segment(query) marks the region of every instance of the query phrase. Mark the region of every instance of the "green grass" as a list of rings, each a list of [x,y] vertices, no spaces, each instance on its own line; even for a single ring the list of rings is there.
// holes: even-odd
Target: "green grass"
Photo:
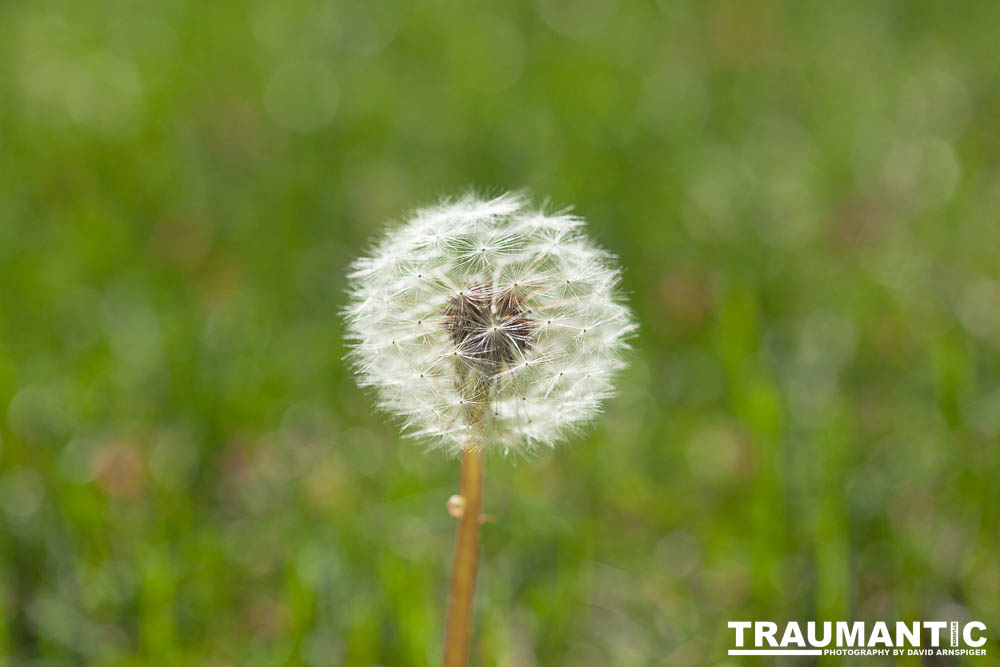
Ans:
[[[536,461],[487,460],[485,510],[498,518],[485,528],[474,653],[476,665],[698,665],[726,663],[730,620],[983,620],[1000,652],[1000,517],[996,491],[1000,470],[1000,228],[999,21],[991,3],[873,2],[426,2],[128,3],[101,1],[0,4],[0,469],[0,653],[9,665],[420,665],[439,662],[454,525],[444,502],[457,487],[457,463],[401,440],[344,368],[340,318],[345,266],[387,222],[445,193],[527,187],[554,207],[574,205],[601,244],[619,253],[641,332],[618,395],[589,436]]]

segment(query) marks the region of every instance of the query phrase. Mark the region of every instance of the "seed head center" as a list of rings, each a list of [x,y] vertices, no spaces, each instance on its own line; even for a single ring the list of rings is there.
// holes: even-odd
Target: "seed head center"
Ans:
[[[462,352],[461,358],[483,375],[492,376],[518,360],[534,341],[536,324],[529,318],[520,298],[512,288],[499,288],[487,283],[479,283],[463,289],[450,299],[445,310],[445,328],[450,333],[455,344]]]

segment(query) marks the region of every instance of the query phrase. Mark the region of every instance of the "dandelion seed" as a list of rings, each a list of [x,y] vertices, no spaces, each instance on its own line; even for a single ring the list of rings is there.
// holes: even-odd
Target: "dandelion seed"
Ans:
[[[471,446],[524,453],[540,445],[550,446],[566,438],[598,414],[601,402],[612,394],[613,375],[622,368],[626,342],[637,327],[618,297],[619,272],[611,255],[594,244],[583,234],[583,219],[562,213],[551,215],[529,209],[521,195],[507,194],[489,200],[470,196],[417,212],[409,221],[389,233],[373,249],[370,256],[355,261],[350,274],[350,303],[345,311],[351,359],[361,385],[377,388],[379,407],[400,418],[408,432],[457,453]],[[414,377],[429,379],[418,386],[411,384]]]

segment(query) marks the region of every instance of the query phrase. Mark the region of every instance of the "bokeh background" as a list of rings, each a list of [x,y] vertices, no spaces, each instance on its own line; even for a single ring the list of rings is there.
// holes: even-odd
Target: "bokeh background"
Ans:
[[[388,221],[448,193],[527,187],[554,209],[573,204],[601,243],[619,254],[641,331],[619,394],[589,436],[535,461],[487,461],[486,510],[497,518],[485,528],[473,661],[476,665],[728,665],[729,620],[982,620],[990,627],[992,659],[1000,654],[1000,261],[1000,48],[1000,21],[993,3],[541,0],[500,3],[266,0],[231,2],[40,2],[0,4],[0,655],[5,665],[425,665],[439,662],[454,526],[444,502],[457,488],[458,463],[404,440],[378,415],[341,361],[344,267]]]

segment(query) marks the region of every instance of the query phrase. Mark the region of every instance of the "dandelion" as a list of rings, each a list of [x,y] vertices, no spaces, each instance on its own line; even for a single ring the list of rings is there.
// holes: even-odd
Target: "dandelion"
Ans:
[[[621,368],[625,340],[635,328],[628,309],[615,298],[620,275],[611,255],[590,242],[582,233],[583,219],[566,214],[546,215],[528,210],[520,196],[507,194],[488,201],[469,196],[453,203],[418,211],[409,222],[387,235],[366,258],[355,261],[350,276],[351,303],[347,310],[348,339],[354,343],[350,354],[362,385],[376,388],[381,408],[401,418],[407,432],[458,454],[468,448],[523,452],[562,441],[598,413],[602,401],[613,392],[612,377]]]
[[[362,386],[375,388],[381,409],[400,418],[406,433],[463,457],[461,493],[455,505],[460,521],[450,607],[446,665],[465,664],[477,555],[482,450],[523,454],[564,441],[599,414],[602,402],[613,393],[613,377],[622,367],[626,341],[636,328],[629,311],[618,299],[619,271],[612,256],[585,237],[582,219],[564,212],[550,215],[529,209],[521,195],[506,194],[489,200],[470,195],[432,208],[418,210],[410,220],[390,233],[352,267],[346,316],[350,356]]]

